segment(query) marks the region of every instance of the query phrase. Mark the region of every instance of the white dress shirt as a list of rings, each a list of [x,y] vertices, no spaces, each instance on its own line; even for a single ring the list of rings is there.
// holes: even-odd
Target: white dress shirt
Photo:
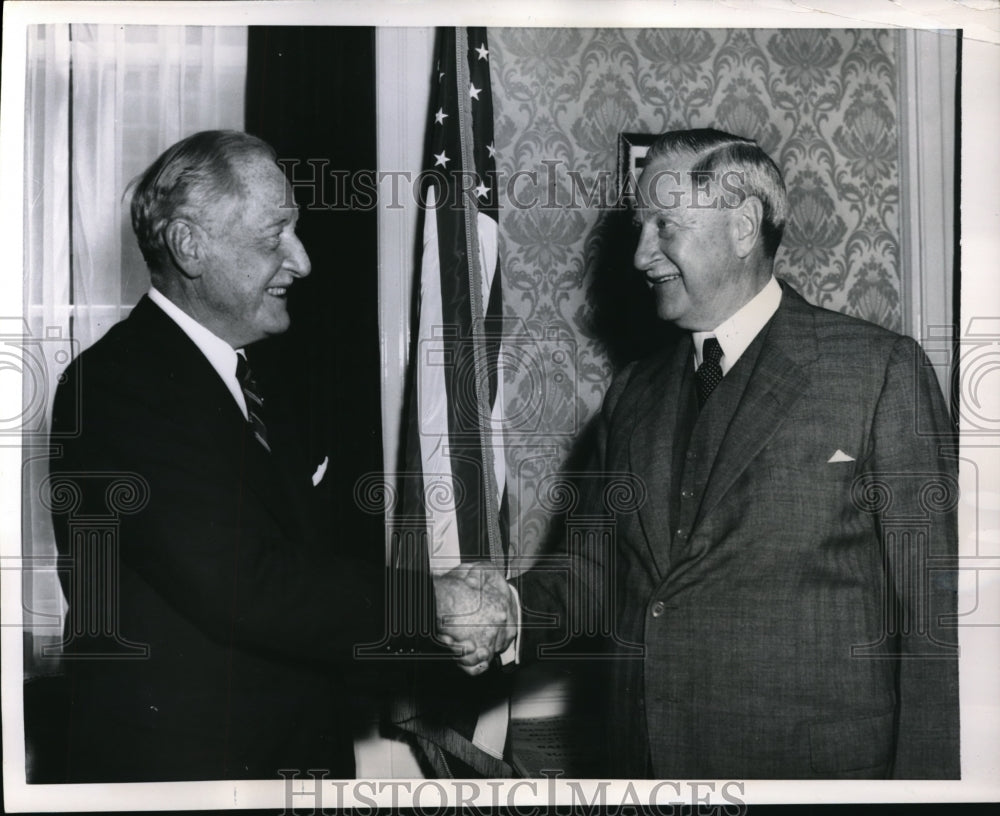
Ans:
[[[244,416],[248,420],[248,413],[242,388],[236,376],[237,351],[224,341],[187,314],[154,287],[150,287],[148,297],[191,339],[216,371],[230,392]]]
[[[695,368],[701,365],[703,358],[703,344],[708,337],[716,336],[723,352],[720,364],[724,376],[728,373],[778,309],[783,294],[779,285],[773,274],[760,292],[733,315],[712,331],[696,332],[692,334],[695,350]]]

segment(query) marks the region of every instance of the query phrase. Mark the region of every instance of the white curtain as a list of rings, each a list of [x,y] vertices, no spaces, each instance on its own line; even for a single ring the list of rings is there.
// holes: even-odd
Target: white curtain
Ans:
[[[44,339],[37,354],[25,359],[24,417],[35,417],[33,442],[43,440],[58,375],[71,357],[92,344],[128,313],[149,286],[149,278],[132,234],[124,191],[126,184],[173,142],[200,129],[243,128],[247,45],[247,27],[63,25],[30,26],[27,47],[25,160],[25,313],[30,337]],[[34,567],[25,571],[25,622],[37,643],[58,641],[63,600],[51,562],[55,551],[48,514],[37,502],[37,487],[47,472],[49,449],[30,445],[26,436],[23,522],[24,554]]]

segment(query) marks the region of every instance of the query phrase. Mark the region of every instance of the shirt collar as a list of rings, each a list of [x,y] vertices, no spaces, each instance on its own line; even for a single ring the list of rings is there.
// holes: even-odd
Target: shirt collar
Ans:
[[[782,291],[773,274],[760,292],[729,318],[710,332],[694,332],[692,336],[695,348],[695,367],[699,366],[703,360],[702,350],[705,339],[715,335],[724,353],[720,363],[724,375],[731,369],[775,313],[780,305]]]
[[[247,414],[245,400],[241,387],[236,377],[237,352],[226,342],[199,323],[170,300],[155,287],[151,287],[147,295],[191,340],[198,348],[218,374],[236,401],[246,418]]]

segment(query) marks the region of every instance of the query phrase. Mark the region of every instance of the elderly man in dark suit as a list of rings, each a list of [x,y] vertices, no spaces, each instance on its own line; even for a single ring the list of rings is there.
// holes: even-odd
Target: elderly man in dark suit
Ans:
[[[660,317],[686,331],[675,347],[629,366],[614,379],[598,420],[597,445],[578,518],[616,516],[614,550],[601,549],[601,534],[570,549],[570,579],[534,569],[519,581],[523,611],[553,614],[573,631],[576,614],[615,621],[611,643],[623,656],[613,664],[609,694],[610,775],[679,778],[956,778],[959,774],[957,651],[954,625],[957,487],[953,429],[931,368],[914,341],[865,322],[810,305],[771,273],[785,218],[786,198],[780,171],[755,143],[714,130],[665,133],[654,142],[638,184],[636,268],[644,274]],[[522,660],[561,640],[566,629],[525,625],[519,637]],[[607,486],[623,479],[636,486],[633,507],[605,500]],[[570,602],[582,596],[589,609]]]
[[[396,651],[408,644],[386,643],[386,622],[392,614],[411,633],[428,635],[434,619],[433,591],[415,576],[398,602],[376,560],[349,554],[363,547],[383,548],[383,541],[336,543],[318,533],[309,495],[330,463],[296,461],[276,429],[242,349],[289,328],[288,289],[310,272],[310,259],[295,233],[298,211],[271,147],[247,133],[213,131],[194,134],[166,150],[139,179],[132,193],[132,224],[151,273],[152,287],[129,316],[70,365],[55,399],[52,430],[66,441],[52,465],[51,498],[60,553],[68,559],[62,582],[69,606],[64,647],[70,695],[66,750],[67,782],[276,778],[280,769],[324,769],[334,778],[355,775],[348,688],[358,671],[355,646],[384,644]],[[443,577],[437,582],[445,608],[460,611],[463,598],[478,603],[464,583]]]

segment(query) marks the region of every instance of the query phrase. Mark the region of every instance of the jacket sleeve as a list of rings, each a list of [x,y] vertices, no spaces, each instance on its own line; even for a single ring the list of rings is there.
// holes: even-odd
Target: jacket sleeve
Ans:
[[[528,571],[522,573],[516,581],[521,603],[521,623],[518,648],[519,660],[532,661],[549,648],[566,643],[586,629],[585,620],[605,620],[606,614],[603,605],[609,593],[606,584],[611,573],[607,560],[611,555],[594,536],[572,542],[567,537],[563,518],[556,514],[553,521],[551,544]],[[609,481],[607,466],[607,450],[609,433],[621,399],[637,372],[638,363],[633,362],[615,377],[604,399],[601,410],[594,418],[588,430],[585,464],[581,471],[561,478],[552,491],[553,503],[570,503],[578,514],[586,515],[592,511],[599,515],[604,509],[604,492],[617,489]],[[621,489],[628,493],[629,486],[622,484]]]
[[[883,553],[889,588],[885,619],[892,657],[897,658],[898,719],[893,778],[960,778],[959,744],[958,650],[956,620],[957,588],[957,518],[958,492],[956,435],[931,366],[921,349],[911,338],[898,338],[891,352],[873,422],[863,493],[857,497],[874,515]]]

